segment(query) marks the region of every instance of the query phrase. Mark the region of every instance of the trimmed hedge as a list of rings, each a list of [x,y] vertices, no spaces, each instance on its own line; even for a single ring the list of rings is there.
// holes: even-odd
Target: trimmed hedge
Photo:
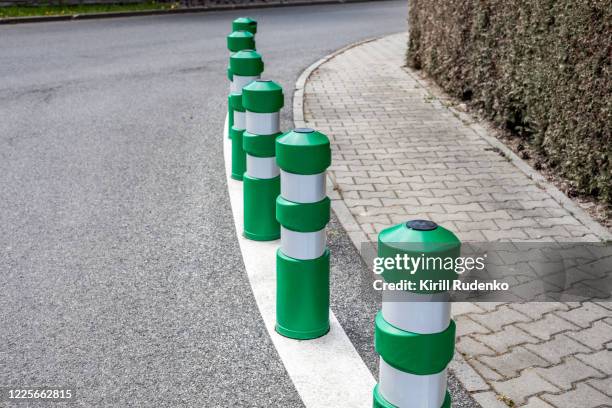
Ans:
[[[612,49],[612,4],[607,0],[411,0],[409,15],[410,34],[407,57],[407,64],[416,69],[422,69],[448,92],[478,109],[489,119],[526,140],[546,157],[549,165],[580,193],[594,196],[608,203],[612,203],[612,166],[610,159],[612,140],[612,79],[610,74]]]

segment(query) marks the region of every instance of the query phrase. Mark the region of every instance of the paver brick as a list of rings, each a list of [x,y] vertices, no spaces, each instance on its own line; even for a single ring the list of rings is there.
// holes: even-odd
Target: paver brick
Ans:
[[[552,393],[560,391],[559,388],[537,375],[534,370],[528,369],[530,370],[525,370],[521,376],[506,381],[496,382],[492,382],[493,388],[499,393],[507,396],[513,400],[516,404],[524,404],[527,400],[527,398],[543,392],[548,392]]]
[[[524,405],[523,408],[556,408],[554,407],[548,403],[542,400],[538,397],[533,397],[528,400],[527,404]]]
[[[380,199],[376,198],[371,198],[369,199],[359,199],[355,200],[349,199],[344,200],[346,205],[350,208],[351,207],[368,205],[366,206],[382,206]]]
[[[515,325],[530,334],[543,340],[548,340],[555,334],[569,330],[577,330],[579,327],[553,314],[548,314],[539,320],[526,323],[519,323]]]
[[[405,213],[404,208],[399,206],[393,207],[386,207],[384,208],[368,206],[357,206],[352,208],[351,209],[358,215],[364,216],[368,215],[375,216],[373,215],[392,214],[396,214],[401,215]]]
[[[491,408],[508,408],[508,405],[501,401],[498,395],[493,392],[484,392],[478,393],[473,395],[473,397],[482,407]]]
[[[486,201],[493,201],[492,197],[488,194],[484,193],[479,193],[481,194],[473,194],[465,196],[462,195],[454,196],[455,201],[459,204],[465,204],[481,202]],[[459,184],[454,184],[455,187]]]
[[[460,231],[456,233],[459,239],[463,242],[484,242],[485,240],[484,236],[481,231],[475,230],[471,231]],[[433,219],[435,217],[429,217]]]
[[[490,389],[489,385],[481,377],[463,358],[459,358],[455,357],[449,365],[450,369],[461,382],[469,393],[470,392],[481,391]]]
[[[359,176],[353,176],[353,181],[354,179],[355,184],[388,184],[389,182],[388,178],[383,176],[379,177]]]
[[[431,219],[436,222],[439,223],[447,221],[471,221],[470,216],[468,213],[464,213],[458,212],[459,213],[448,214],[436,213],[432,214]]]
[[[490,312],[494,311],[498,309],[504,305],[506,305],[509,303],[499,302],[478,302],[477,304],[480,308],[485,310],[486,312]]]
[[[451,311],[453,317],[459,316],[464,314],[473,313],[482,313],[483,309],[476,304],[472,302],[453,302],[451,306],[452,306]]]
[[[463,212],[477,212],[482,211],[482,207],[477,203],[473,203],[469,204],[459,204],[455,205],[451,204],[444,204],[443,207],[448,213]]]
[[[445,196],[443,197],[420,197],[419,200],[420,204],[426,206],[424,205],[443,204],[456,204],[457,202],[454,196]],[[465,214],[467,213],[462,213]],[[468,219],[469,221],[469,216]]]
[[[612,399],[604,394],[584,383],[579,383],[574,390],[558,395],[544,394],[540,397],[554,406],[558,408],[595,408],[610,407],[612,404]]]
[[[569,309],[568,305],[563,303],[557,302],[529,302],[525,303],[513,303],[508,306],[534,319],[538,319],[542,318],[545,313],[551,312],[557,310],[562,310],[564,311]]]
[[[390,191],[376,191],[372,192],[368,191],[362,191],[358,193],[361,199],[362,198],[366,198],[364,199],[373,198],[397,198],[397,196],[393,190],[388,190]],[[413,200],[418,203],[417,199]],[[383,203],[384,205],[384,201],[383,199]]]
[[[505,379],[501,375],[479,361],[473,358],[468,360],[469,364],[486,380],[490,382],[491,381],[501,381]]]
[[[488,241],[504,241],[521,239],[528,239],[527,234],[523,231],[519,229],[512,229],[508,230],[486,231],[483,232]]]
[[[520,330],[514,326],[510,325],[505,327],[503,330],[495,332],[491,334],[474,334],[473,337],[477,340],[500,353],[504,353],[511,347],[527,343],[538,343],[537,339]]]
[[[420,204],[418,199],[414,197],[409,197],[405,198],[381,198],[384,207],[395,206],[408,206],[420,208],[422,207]]]
[[[456,335],[459,337],[470,334],[477,333],[485,334],[491,332],[489,329],[477,323],[468,317],[464,316],[459,316],[454,319],[456,323]]]
[[[532,227],[534,224],[534,218],[522,218],[520,219],[496,219],[495,222],[499,229],[510,229],[515,228]],[[540,224],[535,224],[538,225]]]
[[[583,303],[580,307],[564,312],[554,312],[559,316],[581,327],[586,328],[590,326],[593,321],[610,316],[610,311],[594,303]],[[612,332],[610,335],[610,340],[612,340]]]
[[[530,238],[553,237],[573,237],[574,235],[569,232],[564,226],[553,226],[555,227],[532,228],[524,228],[523,230]]]
[[[612,351],[605,349],[598,352],[590,354],[577,354],[576,358],[587,364],[608,375],[612,375]]]
[[[602,379],[594,379],[587,381],[587,384],[605,394],[609,396],[612,396],[612,377],[607,376],[609,377]]]
[[[459,337],[456,341],[456,350],[467,358],[471,358],[477,356],[489,355],[493,356],[497,353],[491,349],[479,342],[468,336]]]
[[[448,189],[444,188],[440,189],[436,188],[432,188],[431,190],[430,188],[431,193],[434,197],[438,197],[453,196],[467,194],[467,189],[463,188],[456,188]],[[458,212],[460,211],[456,211],[454,212]],[[480,211],[482,210],[477,210]]]
[[[497,228],[496,224],[491,220],[483,220],[478,222],[470,221],[465,222],[461,221],[456,222],[457,227],[459,231],[463,231],[468,232],[474,230],[488,230]]]
[[[390,224],[390,220],[388,216],[384,214],[380,214],[382,215],[368,216],[363,216],[357,215],[356,218],[357,222],[362,223],[366,223],[370,224],[375,223],[381,223]]]
[[[434,213],[443,213],[442,207],[439,205],[424,206],[416,205],[404,205],[403,207],[405,208],[406,214],[410,214],[417,215],[415,214]]]
[[[519,346],[504,354],[496,356],[482,356],[478,357],[479,360],[505,377],[510,378],[517,376],[523,369],[534,367],[545,367],[551,364],[537,355]]]
[[[551,339],[550,341],[537,344],[525,344],[524,347],[534,353],[554,364],[559,364],[564,357],[581,352],[589,352],[590,350],[585,346],[568,337],[564,334],[559,334]]]
[[[504,305],[498,309],[492,312],[483,314],[475,314],[471,316],[473,320],[495,331],[499,331],[503,326],[514,323],[521,322],[526,322],[530,320],[529,317],[522,314]]]
[[[384,190],[393,189],[396,193],[399,198],[405,197],[426,197],[431,194],[429,190],[410,190],[407,184],[401,185],[393,184],[391,185],[385,185],[377,186],[377,189],[382,190],[380,191]]]
[[[593,323],[593,326],[583,330],[566,334],[573,339],[578,341],[583,344],[585,344],[594,350],[598,350],[604,348],[606,343],[612,342],[612,326],[609,325],[602,320]]]
[[[560,388],[565,390],[569,390],[573,387],[573,383],[584,380],[588,378],[603,378],[604,374],[572,356],[568,356],[562,364],[556,365],[552,367],[537,369],[538,375]]]

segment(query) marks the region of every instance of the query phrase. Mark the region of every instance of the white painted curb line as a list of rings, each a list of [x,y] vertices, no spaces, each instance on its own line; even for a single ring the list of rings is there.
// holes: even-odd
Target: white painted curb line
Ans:
[[[265,324],[266,328],[279,355],[305,406],[309,408],[355,408],[372,406],[372,391],[376,382],[334,315],[330,309],[330,332],[321,338],[303,341],[285,338],[275,331],[276,311],[275,297],[276,293],[276,251],[279,245],[279,241],[262,242],[249,240],[243,237],[243,183],[231,178],[231,142],[227,136],[227,118],[223,137],[226,177],[237,237],[246,270],[256,302]]]

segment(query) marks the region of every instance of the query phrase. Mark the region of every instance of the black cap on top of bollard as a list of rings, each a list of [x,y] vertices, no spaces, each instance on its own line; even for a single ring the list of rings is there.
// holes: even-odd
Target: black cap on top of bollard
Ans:
[[[310,128],[298,128],[294,129],[294,132],[299,133],[313,133],[314,131],[314,129]]]
[[[406,223],[406,227],[417,231],[430,231],[435,230],[438,226],[435,222],[428,220],[412,220],[407,222]]]

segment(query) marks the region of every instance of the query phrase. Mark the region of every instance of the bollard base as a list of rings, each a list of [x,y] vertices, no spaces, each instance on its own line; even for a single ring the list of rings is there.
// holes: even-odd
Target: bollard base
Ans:
[[[373,408],[399,408],[387,401],[380,393],[378,384],[374,387],[373,394]],[[444,402],[440,408],[451,408],[451,399],[450,392],[446,391]]]
[[[269,179],[261,179],[252,177],[245,173],[243,177],[244,188],[243,192],[244,208],[244,236],[249,239],[259,241],[268,241],[280,239],[280,225],[276,218],[275,210],[276,198],[280,193],[280,176]]]
[[[239,130],[234,127],[230,128],[230,137],[232,141],[232,153],[231,174],[231,178],[237,180],[241,181],[243,179],[243,175],[246,169],[246,154],[242,147],[243,143],[243,136],[244,130]]]
[[[321,337],[329,332],[330,328],[329,326],[325,328],[311,331],[299,331],[288,329],[276,324],[275,327],[276,332],[285,337],[293,339],[302,340],[308,340],[317,338]]]
[[[315,259],[301,260],[288,257],[279,249],[277,255],[276,326],[276,331],[286,337],[303,340],[312,339],[323,336],[329,331],[329,250],[326,249],[324,254],[320,257]]]
[[[277,240],[280,238],[280,234],[264,235],[257,234],[251,233],[245,230],[243,233],[244,237],[245,237],[250,240],[257,241],[272,241]]]

